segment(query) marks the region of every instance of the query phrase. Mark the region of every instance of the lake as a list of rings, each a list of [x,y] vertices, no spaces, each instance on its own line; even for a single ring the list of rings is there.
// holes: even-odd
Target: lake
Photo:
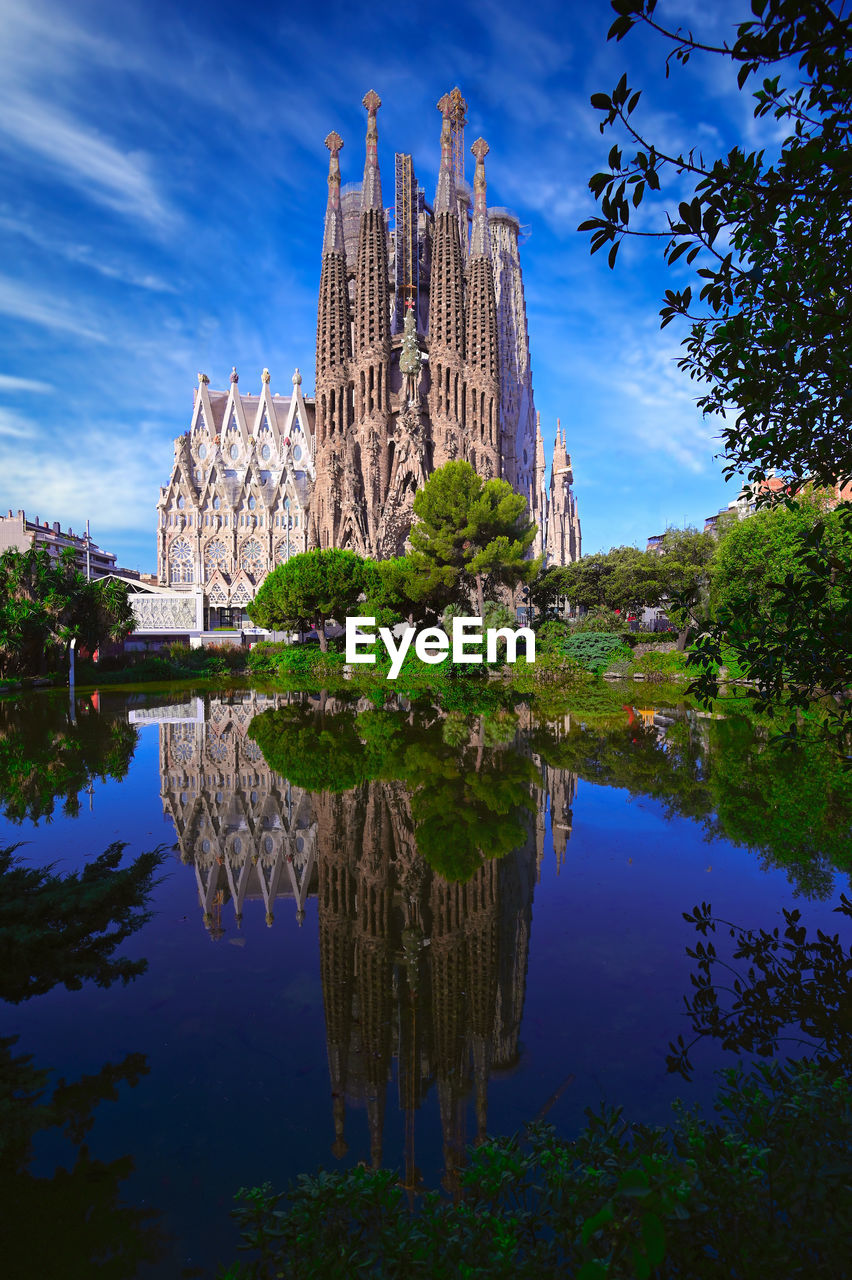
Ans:
[[[31,1055],[29,1068],[83,1084],[93,1123],[39,1123],[13,1170],[6,1149],[3,1202],[16,1207],[16,1232],[58,1259],[56,1276],[209,1277],[236,1253],[237,1237],[228,1215],[238,1188],[359,1161],[398,1169],[405,1186],[457,1190],[468,1144],[543,1116],[569,1135],[602,1100],[622,1104],[631,1119],[664,1123],[675,1096],[708,1107],[717,1067],[731,1059],[711,1037],[696,1043],[690,1081],[666,1068],[671,1041],[692,1038],[683,1000],[692,992],[694,928],[683,915],[705,900],[719,917],[750,928],[783,928],[783,909],[796,906],[809,930],[843,931],[844,918],[832,913],[849,881],[850,781],[824,748],[782,754],[768,742],[772,731],[739,706],[712,716],[656,685],[581,686],[545,711],[462,697],[453,708],[232,686],[113,689],[77,694],[27,693],[0,698],[0,848],[16,843],[26,866],[78,872],[116,841],[125,843],[122,865],[162,845],[147,920],[129,933],[116,953],[147,964],[131,981],[67,989],[60,980],[28,999],[7,990],[0,1035],[20,1038],[4,1059],[7,1116],[37,1106],[37,1090],[17,1077],[9,1055]],[[105,1065],[131,1063],[105,1087]],[[59,1119],[86,1108],[74,1094]],[[14,924],[15,902],[5,902],[1,921]],[[92,1269],[99,1246],[111,1269]]]

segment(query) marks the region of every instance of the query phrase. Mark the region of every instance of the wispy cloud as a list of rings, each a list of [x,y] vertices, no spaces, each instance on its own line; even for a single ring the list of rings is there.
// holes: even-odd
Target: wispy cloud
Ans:
[[[51,393],[54,389],[51,385],[41,381],[9,375],[0,374],[0,391],[47,393]]]
[[[44,252],[61,257],[74,264],[83,266],[107,278],[157,293],[177,293],[179,288],[176,284],[142,268],[137,268],[131,263],[119,261],[103,256],[103,251],[89,244],[70,241],[50,236],[37,226],[8,215],[0,205],[0,230],[22,238]]]
[[[32,434],[32,426],[21,415],[0,406],[0,436],[15,439],[24,439]]]
[[[0,470],[6,506],[31,506],[37,493],[39,510],[48,518],[80,527],[88,517],[103,530],[133,530],[147,527],[152,529],[158,482],[150,461],[115,424],[97,429],[79,440],[72,459],[47,447],[23,450],[17,442],[24,433],[14,429],[17,425],[13,419],[10,431],[3,431],[4,418],[0,415]],[[40,432],[29,425],[25,432],[35,444],[47,445]],[[103,460],[110,457],[110,472],[105,471]],[[6,444],[3,436],[11,437]]]
[[[31,285],[0,276],[0,313],[56,332],[73,335],[87,340],[101,343],[107,341],[106,336],[89,322],[88,318],[79,309],[68,307],[52,294],[36,292]]]
[[[108,208],[146,224],[161,232],[173,225],[175,215],[162,198],[151,173],[147,158],[140,152],[126,152],[97,132],[47,104],[37,95],[8,88],[0,91],[0,133],[10,151],[19,156],[21,148],[32,153],[85,195]]]

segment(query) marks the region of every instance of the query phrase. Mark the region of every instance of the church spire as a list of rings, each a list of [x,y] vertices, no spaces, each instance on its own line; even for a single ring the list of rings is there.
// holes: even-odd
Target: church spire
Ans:
[[[486,202],[486,185],[484,159],[489,150],[487,142],[480,137],[470,148],[476,159],[474,187],[475,199],[469,267],[466,342],[468,412],[467,424],[472,440],[476,442],[476,458],[487,476],[500,476],[502,459],[499,425],[499,341],[495,293]]]
[[[452,99],[450,94],[445,94],[436,105],[442,114],[441,147],[441,161],[434,205],[434,213],[435,217],[442,213],[451,212],[455,214],[457,205],[456,187],[453,158],[453,148],[451,114],[452,110]]]
[[[361,211],[383,208],[381,184],[377,150],[378,144],[377,121],[376,117],[378,109],[381,105],[381,99],[374,90],[369,90],[362,100],[362,105],[366,108],[368,115],[366,141],[366,154],[364,176],[361,198]]]
[[[343,143],[339,135],[332,131],[324,141],[330,155],[328,182],[328,199],[324,232],[317,333],[317,381],[319,413],[319,434],[321,443],[326,431],[333,431],[335,427],[344,428],[344,399],[340,393],[347,380],[347,363],[350,356],[350,336],[349,305],[342,217],[340,205],[340,178],[339,153]],[[326,399],[326,410],[322,409],[322,392],[331,390],[331,381],[337,390],[334,411],[330,411],[330,401]]]
[[[430,338],[433,352],[442,358],[445,354],[464,359],[464,273],[459,231],[456,190],[453,163],[451,112],[451,94],[445,94],[437,105],[442,114],[441,147],[441,163],[434,207],[434,224],[430,294]],[[434,411],[439,414],[458,417],[458,395],[447,396],[446,389],[439,388]],[[441,358],[441,371],[446,372]],[[452,412],[448,405],[452,399]]]
[[[333,131],[325,138],[325,145],[330,153],[328,181],[328,195],[323,246],[323,258],[329,253],[337,253],[345,259],[343,224],[340,201],[341,180],[339,158],[339,153],[344,144],[339,134]]]
[[[484,160],[490,149],[488,143],[482,138],[478,138],[470,148],[476,160],[474,183],[474,201],[473,222],[470,252],[471,257],[478,255],[490,257],[490,242],[486,201],[487,186],[485,172]]]

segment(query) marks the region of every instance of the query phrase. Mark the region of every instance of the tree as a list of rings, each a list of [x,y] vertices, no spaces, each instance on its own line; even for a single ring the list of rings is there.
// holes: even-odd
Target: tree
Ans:
[[[670,42],[666,76],[673,60],[685,65],[694,53],[712,55],[732,64],[741,91],[754,73],[776,69],[754,94],[756,119],[771,115],[786,132],[773,161],[761,150],[747,154],[738,146],[711,164],[695,152],[672,154],[657,148],[631,120],[640,98],[623,75],[611,94],[594,94],[591,105],[603,113],[601,129],[620,124],[637,150],[626,160],[617,144],[609,153],[609,171],[594,174],[589,184],[603,215],[580,224],[591,236],[592,253],[608,243],[611,268],[624,235],[659,237],[669,267],[685,254],[701,288],[694,307],[692,287],[665,291],[662,327],[677,317],[690,322],[679,367],[707,388],[697,402],[705,413],[721,416],[726,476],[741,472],[756,487],[776,468],[798,488],[807,480],[832,489],[852,476],[852,379],[850,372],[852,225],[849,200],[852,111],[849,68],[852,49],[852,21],[827,0],[751,0],[753,19],[739,24],[734,41],[717,46],[655,21],[656,0],[611,0],[617,16],[608,37],[619,41],[641,22]],[[724,640],[738,651],[741,668],[756,681],[760,707],[802,706],[820,690],[845,698],[852,681],[852,650],[847,643],[851,623],[837,629],[830,601],[839,574],[836,560],[817,526],[802,547],[808,577],[784,591],[770,620],[757,599],[748,604],[727,636],[718,622],[699,639],[696,690],[708,700],[714,692],[713,666]],[[630,224],[648,191],[661,191],[661,175],[667,172],[694,185],[663,226],[650,230]],[[848,700],[825,725],[844,746],[852,714]],[[852,530],[852,503],[840,509],[840,518]]]
[[[431,575],[414,556],[400,556],[380,561],[366,560],[364,567],[364,590],[366,598],[363,608],[364,616],[376,616],[377,625],[392,627],[405,619],[413,626],[415,619],[422,619],[433,587]]]
[[[710,603],[714,613],[733,618],[748,610],[756,600],[759,608],[772,609],[777,588],[792,574],[797,580],[807,573],[801,556],[803,541],[817,524],[824,521],[826,542],[832,544],[840,559],[852,558],[852,542],[835,513],[825,511],[818,501],[812,499],[770,509],[761,509],[746,519],[731,522],[724,528],[713,558]],[[848,600],[841,597],[839,583],[833,595],[833,602],[838,611]]]
[[[658,604],[666,591],[666,577],[662,570],[662,561],[655,553],[642,552],[632,546],[622,546],[584,557],[566,566],[550,571],[554,577],[545,584],[545,595],[554,589],[568,597],[571,604],[589,610],[601,609],[637,612],[645,606]]]
[[[435,606],[441,610],[460,596],[465,597],[473,586],[478,616],[483,617],[486,585],[493,591],[502,586],[515,587],[519,582],[532,580],[539,571],[541,561],[526,559],[536,533],[536,525],[528,519],[527,501],[504,480],[483,480],[467,462],[455,461],[440,467],[414,497],[413,509],[416,520],[409,537],[415,560],[431,583]]]
[[[609,171],[594,174],[589,184],[603,215],[585,221],[578,229],[591,232],[592,253],[610,243],[610,267],[626,234],[664,240],[664,259],[670,267],[685,254],[701,285],[694,310],[692,288],[665,291],[662,327],[678,317],[691,322],[679,367],[708,388],[697,402],[705,413],[721,416],[727,476],[743,471],[756,484],[775,467],[801,482],[810,477],[827,487],[852,474],[852,378],[850,372],[852,229],[849,200],[850,176],[852,22],[826,0],[751,0],[752,20],[739,23],[734,42],[715,45],[655,20],[656,0],[611,0],[616,17],[607,37],[619,41],[641,22],[671,44],[665,75],[674,61],[686,66],[693,54],[711,55],[732,64],[741,91],[753,74],[778,68],[754,94],[756,119],[771,115],[787,131],[773,162],[763,149],[746,154],[738,147],[711,163],[695,152],[671,154],[656,147],[632,118],[642,93],[629,86],[626,72],[611,93],[593,94],[591,105],[602,113],[601,132],[617,123],[627,134],[632,155],[627,159],[617,144],[609,152]],[[636,211],[649,191],[660,191],[665,174],[676,175],[679,194],[689,182],[693,190],[657,229],[635,228]],[[800,81],[791,88],[782,83],[782,77]]]
[[[31,547],[25,552],[9,549],[0,556],[0,674],[44,674],[50,662],[57,662],[73,637],[91,650],[106,639],[121,640],[131,631],[135,623],[125,584],[115,579],[88,580],[76,567],[73,553],[69,548],[54,561],[46,548]]]
[[[852,528],[839,509],[827,513],[818,500],[806,500],[757,513],[726,530],[713,563],[711,598],[714,622],[695,642],[703,671],[693,686],[708,699],[718,693],[717,664],[724,660],[725,647],[734,650],[741,668],[758,683],[754,696],[759,709],[771,712],[779,706],[805,709],[819,695],[832,694],[842,701],[850,685],[852,645]],[[824,729],[836,732],[838,749],[845,752],[851,704],[841,704]],[[787,736],[794,736],[797,728],[791,725]]]
[[[364,560],[350,550],[331,548],[298,554],[279,566],[268,575],[248,608],[249,617],[258,625],[270,630],[306,629],[311,623],[316,627],[321,651],[327,651],[326,622],[331,619],[341,622],[356,606],[364,587]]]
[[[151,918],[146,903],[156,882],[154,877],[164,858],[162,848],[138,855],[127,867],[120,867],[125,845],[117,842],[79,871],[60,876],[50,867],[30,868],[15,856],[16,845],[0,850],[0,998],[15,1004],[50,990],[60,982],[70,990],[78,990],[87,979],[104,988],[119,980],[126,983],[148,969],[146,959],[113,958],[121,944]]]
[[[126,775],[138,741],[139,729],[123,720],[101,715],[85,704],[80,704],[74,723],[68,724],[67,697],[58,694],[44,696],[27,704],[26,714],[21,714],[20,700],[5,698],[0,705],[0,811],[9,822],[37,824],[41,818],[51,819],[56,799],[62,799],[65,814],[76,814],[79,810],[79,793],[96,777],[121,779]]]

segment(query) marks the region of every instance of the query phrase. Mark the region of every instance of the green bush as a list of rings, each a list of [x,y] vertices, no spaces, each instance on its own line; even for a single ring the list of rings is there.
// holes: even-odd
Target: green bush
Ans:
[[[676,1107],[675,1123],[667,1129],[626,1122],[619,1107],[587,1112],[588,1123],[573,1142],[557,1138],[551,1125],[532,1124],[524,1137],[493,1139],[469,1151],[455,1202],[437,1192],[424,1195],[412,1208],[398,1173],[364,1167],[303,1177],[285,1194],[275,1194],[269,1185],[241,1192],[235,1214],[252,1261],[228,1268],[224,1280],[260,1280],[285,1275],[293,1280],[344,1280],[354,1275],[388,1280],[478,1278],[482,1280],[603,1280],[649,1280],[651,1276],[754,1280],[770,1277],[838,1277],[848,1274],[848,1243],[852,1235],[852,1200],[848,1189],[852,1123],[852,1093],[846,1080],[807,1061],[783,1067],[771,1062],[746,1073],[739,1067],[723,1072],[715,1123]]]
[[[632,663],[632,652],[625,643],[622,635],[609,632],[593,632],[589,631],[572,634],[566,643],[566,654],[588,670],[601,671],[608,669],[615,663]]]
[[[629,634],[630,630],[625,612],[617,613],[613,610],[601,607],[590,611],[570,623],[572,633],[585,633],[583,632]]]
[[[329,642],[329,651],[324,655],[316,644],[288,644],[284,642],[259,642],[250,651],[247,660],[248,671],[256,675],[270,675],[282,678],[313,679],[333,676],[341,677],[345,656]]]

